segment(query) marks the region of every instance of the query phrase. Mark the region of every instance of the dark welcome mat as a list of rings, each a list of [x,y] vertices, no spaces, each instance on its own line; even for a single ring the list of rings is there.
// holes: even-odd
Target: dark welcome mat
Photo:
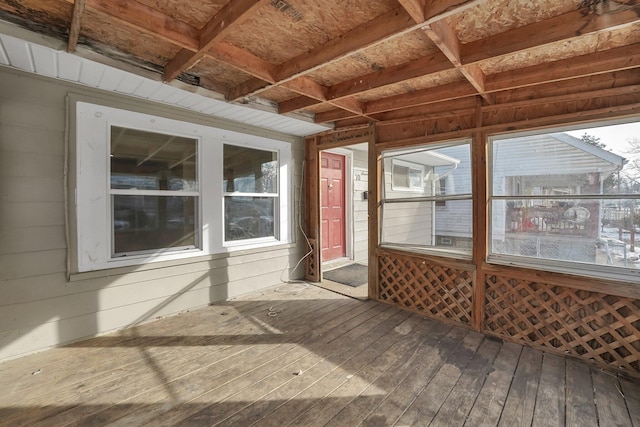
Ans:
[[[366,284],[368,281],[368,266],[356,263],[323,273],[323,278],[329,280],[353,287],[357,287]]]

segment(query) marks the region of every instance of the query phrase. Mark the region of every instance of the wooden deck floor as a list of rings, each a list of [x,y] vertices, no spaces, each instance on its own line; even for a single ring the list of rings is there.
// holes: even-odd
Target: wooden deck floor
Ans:
[[[578,362],[492,339],[472,331],[423,318],[377,302],[351,299],[314,286],[301,290],[299,286],[287,286],[160,320],[112,334],[0,364],[0,426],[36,425],[49,426],[81,425],[154,426],[178,425],[297,426],[402,426],[513,425],[640,426],[640,385]]]

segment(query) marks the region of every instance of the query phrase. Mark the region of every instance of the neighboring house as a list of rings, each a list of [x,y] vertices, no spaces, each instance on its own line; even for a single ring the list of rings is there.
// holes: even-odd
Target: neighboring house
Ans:
[[[460,160],[445,154],[448,149],[440,149],[436,152],[411,150],[392,152],[385,156],[384,165],[384,197],[386,201],[384,205],[382,214],[384,226],[382,230],[382,243],[405,245],[437,245],[437,236],[434,232],[434,225],[438,224],[439,218],[433,215],[434,206],[438,203],[431,200],[440,193],[440,180],[449,178],[453,184],[453,174],[460,164]]]
[[[513,195],[515,200],[498,200],[492,205],[493,219],[493,249],[503,253],[594,262],[602,215],[602,204],[597,196],[606,192],[605,180],[624,166],[626,160],[622,157],[564,133],[529,136],[524,144],[508,139],[501,140],[493,149],[494,164],[499,165],[492,173],[493,195]],[[471,216],[467,214],[465,220],[460,220],[464,212],[470,212],[471,201],[467,201],[467,210],[454,213],[450,205],[436,206],[437,219],[435,231],[439,244],[465,247],[472,241],[467,225],[471,223]],[[470,176],[469,162],[461,162],[459,167],[443,180],[440,186],[443,195],[452,191]],[[465,147],[450,147],[446,153],[453,157],[469,155]],[[594,195],[593,199],[580,201],[572,200],[572,195]],[[526,200],[526,196],[546,196],[553,196],[542,204],[539,199]],[[515,163],[507,159],[526,158],[527,162]],[[564,201],[557,196],[567,196]]]

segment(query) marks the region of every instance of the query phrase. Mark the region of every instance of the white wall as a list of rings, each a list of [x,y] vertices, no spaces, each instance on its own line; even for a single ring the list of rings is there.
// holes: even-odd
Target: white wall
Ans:
[[[69,92],[108,105],[282,140],[293,143],[294,181],[300,183],[303,154],[303,140],[269,131],[265,131],[194,113],[137,100],[0,67],[0,361],[57,345],[151,320],[281,283],[304,252],[301,238],[297,238],[298,243],[231,253],[85,273],[67,275],[67,245],[65,221],[66,206],[64,196],[66,97]],[[297,219],[298,193],[296,188],[293,220]],[[297,270],[293,275],[300,278],[303,271]]]
[[[353,150],[353,168],[354,172],[353,183],[353,204],[354,256],[354,261],[364,264],[368,264],[368,200],[364,199],[364,193],[368,191],[368,182],[369,178],[368,169],[368,155],[366,151]]]

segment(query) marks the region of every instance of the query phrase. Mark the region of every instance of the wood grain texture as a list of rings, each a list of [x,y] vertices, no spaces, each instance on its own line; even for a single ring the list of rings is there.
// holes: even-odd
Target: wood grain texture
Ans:
[[[314,426],[355,425],[501,425],[562,424],[567,407],[567,425],[610,425],[633,426],[638,417],[637,406],[640,384],[605,373],[575,361],[487,337],[464,328],[434,321],[378,302],[354,300],[314,286],[284,285],[107,335],[0,364],[0,426],[29,425],[56,426],[60,425],[165,426],[295,425]]]

